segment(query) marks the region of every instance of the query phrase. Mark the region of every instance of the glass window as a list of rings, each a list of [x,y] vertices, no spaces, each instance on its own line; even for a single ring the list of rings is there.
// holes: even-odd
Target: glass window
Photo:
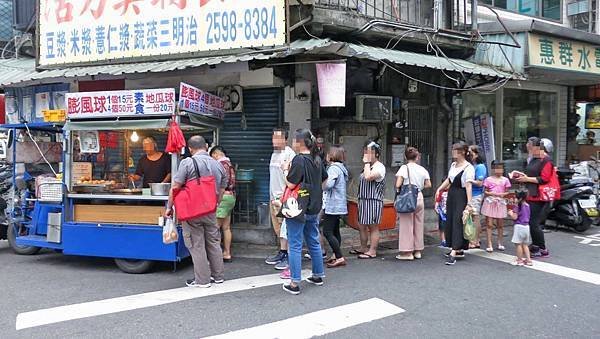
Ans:
[[[492,1],[493,6],[521,14],[531,16],[536,16],[556,20],[561,20],[561,0],[487,0],[489,1],[482,1],[487,4]]]
[[[558,122],[557,101],[557,94],[553,92],[544,92],[514,89],[505,89],[503,103],[504,107],[502,145],[502,156],[506,164],[507,171],[515,169],[523,169],[528,155],[526,149],[526,143],[528,138],[534,136],[551,139],[555,144],[557,141],[557,126]]]

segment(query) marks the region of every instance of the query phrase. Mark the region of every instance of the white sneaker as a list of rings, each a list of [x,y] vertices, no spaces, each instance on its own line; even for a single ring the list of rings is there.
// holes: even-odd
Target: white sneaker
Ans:
[[[186,286],[191,287],[208,288],[212,287],[210,283],[206,284],[201,284],[197,283],[194,279],[191,279],[186,281]]]

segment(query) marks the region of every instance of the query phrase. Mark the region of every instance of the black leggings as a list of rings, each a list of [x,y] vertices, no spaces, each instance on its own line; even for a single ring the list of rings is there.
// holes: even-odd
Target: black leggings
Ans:
[[[547,217],[550,207],[550,203],[546,202],[529,202],[531,214],[529,223],[531,236],[532,240],[532,245],[539,247],[541,249],[546,249],[544,234],[542,229],[542,225],[545,221]]]
[[[323,227],[323,233],[333,251],[334,251],[335,257],[339,259],[343,257],[341,250],[341,244],[340,223],[341,215],[332,215],[324,214],[321,223]]]

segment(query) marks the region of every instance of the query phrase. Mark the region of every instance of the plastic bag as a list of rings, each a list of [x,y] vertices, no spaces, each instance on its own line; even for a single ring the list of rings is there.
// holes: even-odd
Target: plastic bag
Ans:
[[[163,243],[165,244],[169,244],[174,243],[178,241],[178,232],[177,228],[174,223],[172,218],[166,218],[166,222],[164,226],[163,227]]]
[[[472,219],[472,215],[470,212],[466,211],[463,214],[463,222],[464,226],[463,231],[463,237],[469,241],[472,242],[476,241],[477,235],[476,227],[475,226]]]

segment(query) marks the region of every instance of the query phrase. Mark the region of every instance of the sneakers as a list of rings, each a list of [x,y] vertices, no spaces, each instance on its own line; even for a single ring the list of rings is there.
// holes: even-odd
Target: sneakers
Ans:
[[[444,239],[444,241],[441,241],[439,246],[437,247],[443,248],[447,248],[448,246],[447,247],[447,243]]]
[[[287,257],[287,253],[283,252],[284,251],[280,251],[274,255],[271,256],[266,258],[265,263],[271,265],[275,265],[279,263],[285,258]]]
[[[210,283],[206,284],[200,284],[195,281],[195,279],[191,279],[186,281],[186,286],[191,287],[208,288],[212,287]]]
[[[311,276],[306,279],[307,282],[318,286],[322,286],[324,283],[322,278],[321,277],[317,277]]]
[[[282,279],[286,279],[287,280],[291,279],[291,274],[289,268],[284,269],[280,275],[281,280]]]
[[[550,256],[549,251],[546,249],[540,249],[540,250],[535,252],[531,252],[531,257],[544,258],[546,258]]]
[[[212,277],[210,277],[210,279],[211,283],[220,284],[222,284],[224,281],[224,279],[218,279],[218,280]]]
[[[455,258],[464,258],[465,256],[464,251],[460,250],[462,251],[456,251]]]
[[[297,286],[293,286],[290,284],[283,284],[282,289],[283,287],[283,290],[293,295],[297,295],[300,294],[300,289],[298,285]]]
[[[449,255],[446,261],[445,260],[445,265],[454,265],[456,262],[456,258],[453,256]]]
[[[288,257],[287,253],[280,262],[276,264],[274,268],[277,270],[284,270],[289,267]]]

